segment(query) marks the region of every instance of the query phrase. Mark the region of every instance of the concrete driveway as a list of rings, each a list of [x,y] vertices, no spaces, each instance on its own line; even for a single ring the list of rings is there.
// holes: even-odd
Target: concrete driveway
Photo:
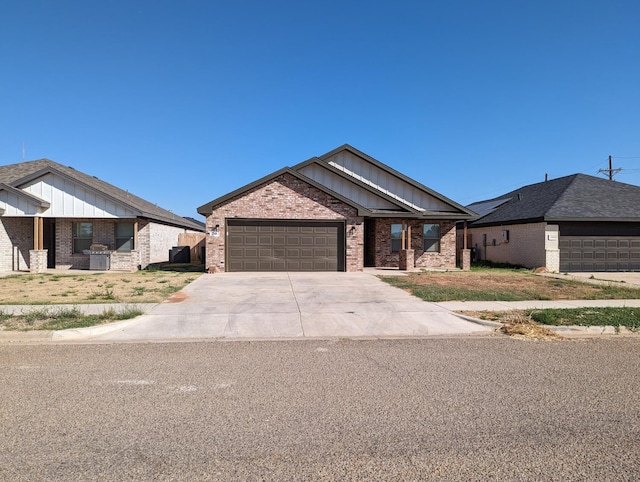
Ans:
[[[286,273],[230,273],[203,275],[169,300],[154,307],[148,313],[128,322],[117,325],[113,331],[96,335],[90,331],[82,332],[82,337],[97,340],[136,340],[234,338],[249,339],[323,337],[402,337],[489,332],[492,328],[473,323],[459,318],[444,308],[420,300],[397,288],[393,287],[366,273]]]

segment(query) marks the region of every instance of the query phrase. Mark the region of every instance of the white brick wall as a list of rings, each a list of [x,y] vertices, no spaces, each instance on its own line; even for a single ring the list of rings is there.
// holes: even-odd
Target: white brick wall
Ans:
[[[34,225],[33,218],[2,218],[0,221],[0,271],[26,270],[29,269],[29,250],[33,249],[33,233]]]
[[[468,233],[471,237],[470,248],[476,248],[481,259],[493,262],[514,264],[531,268],[546,267],[547,261],[546,256],[545,231],[547,223],[541,222],[537,223],[514,225],[473,228],[468,228]],[[505,242],[502,233],[505,229],[509,231],[509,241]],[[487,246],[483,246],[483,237],[486,233]]]

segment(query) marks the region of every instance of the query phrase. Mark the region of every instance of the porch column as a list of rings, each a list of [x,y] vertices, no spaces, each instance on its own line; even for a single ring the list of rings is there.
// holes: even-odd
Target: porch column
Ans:
[[[47,267],[47,263],[48,251],[43,249],[44,244],[43,240],[44,236],[44,231],[43,218],[38,216],[34,217],[34,224],[33,235],[34,241],[33,245],[34,249],[29,251],[29,264],[30,272],[35,273],[41,273],[45,271]]]
[[[134,243],[133,249],[138,250],[139,250],[138,238],[138,234],[139,224],[137,218],[134,222]]]
[[[468,248],[467,229],[467,220],[464,221],[463,236],[463,248],[461,252],[461,269],[464,271],[469,271],[471,267],[471,252]]]
[[[410,271],[415,268],[415,260],[414,251],[411,247],[411,226],[409,222],[403,220],[402,225],[402,234],[401,249],[399,253],[399,270],[405,270]]]
[[[43,222],[43,218],[38,216],[34,217],[34,242],[33,246],[34,250],[42,250],[44,245],[43,238],[44,229]]]

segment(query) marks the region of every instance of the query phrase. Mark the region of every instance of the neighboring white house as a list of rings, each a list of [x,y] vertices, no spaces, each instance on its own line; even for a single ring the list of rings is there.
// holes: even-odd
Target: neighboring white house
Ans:
[[[178,235],[182,233],[201,232],[202,228],[197,223],[174,214],[95,177],[46,159],[0,166],[0,271],[14,271],[21,270],[42,271],[46,268],[63,268],[86,269],[90,268],[90,255],[86,253],[93,247],[106,248],[110,253],[110,268],[116,270],[132,270],[144,268],[152,263],[168,261],[170,249],[178,244]]]

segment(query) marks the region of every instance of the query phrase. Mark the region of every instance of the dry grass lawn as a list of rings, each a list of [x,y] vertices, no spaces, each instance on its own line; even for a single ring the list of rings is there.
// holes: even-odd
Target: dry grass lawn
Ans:
[[[621,283],[617,285],[599,285],[539,276],[527,270],[487,269],[479,269],[468,272],[427,272],[413,273],[403,277],[382,277],[383,280],[408,291],[426,301],[499,301],[589,299],[640,299],[640,289],[628,287]]]
[[[0,304],[73,304],[96,303],[150,303],[162,301],[198,277],[198,273],[186,273],[166,271],[141,271],[129,273],[110,272],[102,273],[73,272],[66,274],[21,274],[0,278]]]

